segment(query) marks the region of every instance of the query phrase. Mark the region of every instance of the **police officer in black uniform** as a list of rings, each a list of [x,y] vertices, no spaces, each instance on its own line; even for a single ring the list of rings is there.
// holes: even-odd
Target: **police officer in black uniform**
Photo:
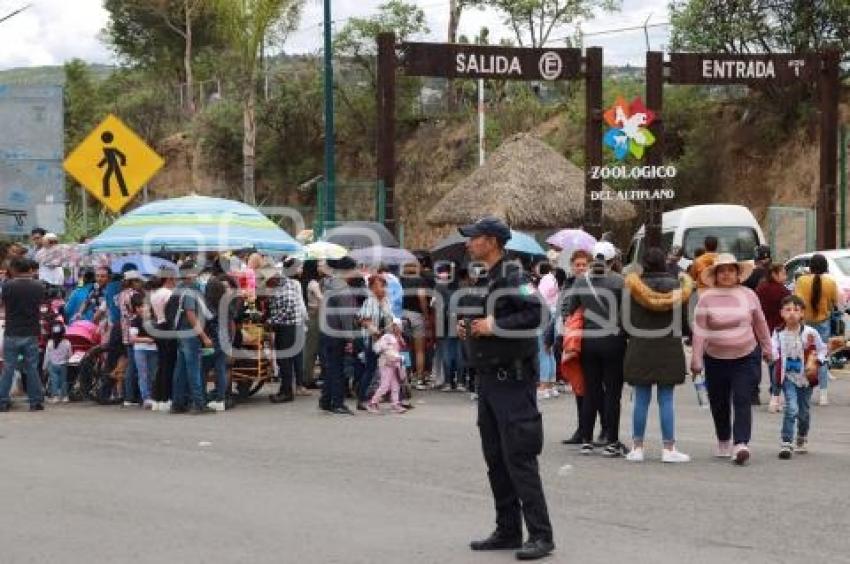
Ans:
[[[464,343],[468,365],[474,370],[478,383],[478,423],[484,456],[496,509],[496,529],[487,539],[471,542],[471,549],[475,551],[517,549],[516,557],[521,560],[536,560],[554,551],[553,536],[536,457],[542,452],[543,436],[542,418],[536,404],[536,389],[538,381],[538,345],[536,333],[543,321],[544,308],[528,277],[519,265],[504,261],[504,246],[511,236],[510,229],[497,218],[487,217],[460,229],[462,235],[470,238],[467,246],[471,259],[487,266],[487,272],[470,291],[477,299],[464,301],[476,305],[464,308],[466,313],[476,311],[458,323],[458,334]],[[523,544],[523,517],[529,534],[528,541]]]

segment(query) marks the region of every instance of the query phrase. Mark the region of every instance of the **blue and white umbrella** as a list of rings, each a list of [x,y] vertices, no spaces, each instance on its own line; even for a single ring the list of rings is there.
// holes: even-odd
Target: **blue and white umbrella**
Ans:
[[[155,275],[162,269],[169,269],[176,270],[177,266],[175,263],[155,256],[140,254],[132,254],[113,258],[110,264],[111,272],[123,272],[128,266],[144,275]]]
[[[158,201],[140,207],[121,217],[88,245],[88,253],[140,252],[149,254],[159,252],[192,252],[249,249],[268,254],[294,253],[301,249],[301,245],[273,222],[253,207],[240,202],[224,199],[193,195],[184,197]]]

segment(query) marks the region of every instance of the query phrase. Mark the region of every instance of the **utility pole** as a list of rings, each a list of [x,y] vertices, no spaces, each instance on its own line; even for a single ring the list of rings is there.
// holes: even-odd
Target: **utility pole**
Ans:
[[[324,172],[325,208],[325,226],[329,222],[332,227],[335,220],[335,137],[334,114],[334,90],[332,36],[331,0],[324,0],[324,101],[325,125],[324,129],[325,139]]]

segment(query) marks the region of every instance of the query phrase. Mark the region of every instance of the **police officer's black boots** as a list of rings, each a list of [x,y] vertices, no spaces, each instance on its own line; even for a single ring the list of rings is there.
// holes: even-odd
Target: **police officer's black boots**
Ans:
[[[539,539],[534,541],[528,540],[516,554],[516,558],[523,561],[536,560],[547,556],[553,552],[555,548],[554,543],[547,540]]]
[[[514,550],[522,547],[522,533],[512,534],[496,529],[488,538],[470,542],[470,548],[474,551]]]

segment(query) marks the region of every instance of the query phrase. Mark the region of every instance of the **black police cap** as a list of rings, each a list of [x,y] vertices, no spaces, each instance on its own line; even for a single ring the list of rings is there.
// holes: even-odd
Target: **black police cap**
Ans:
[[[492,236],[498,239],[502,245],[512,238],[510,229],[503,221],[496,217],[492,216],[487,216],[471,224],[459,228],[460,234],[465,237]]]

